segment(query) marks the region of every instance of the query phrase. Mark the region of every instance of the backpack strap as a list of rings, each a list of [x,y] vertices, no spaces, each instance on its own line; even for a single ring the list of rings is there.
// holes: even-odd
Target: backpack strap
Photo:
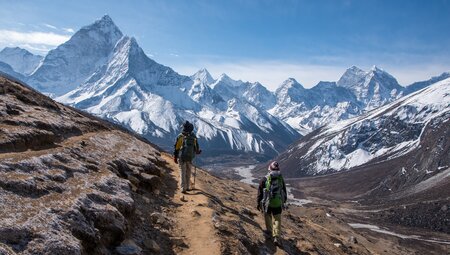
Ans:
[[[265,189],[268,191],[270,190],[271,182],[271,177],[273,177],[269,174],[266,178],[267,178],[265,185]]]

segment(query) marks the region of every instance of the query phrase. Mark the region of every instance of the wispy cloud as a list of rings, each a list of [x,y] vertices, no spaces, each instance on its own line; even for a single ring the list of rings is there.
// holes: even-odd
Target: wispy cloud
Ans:
[[[50,28],[56,30],[57,30],[57,27],[46,23],[43,24],[43,25],[48,28]]]
[[[63,32],[64,31],[68,33],[73,33],[76,31],[74,29],[70,28],[63,28]]]
[[[0,30],[0,43],[9,44],[20,44],[41,45],[56,46],[61,44],[67,41],[71,37],[67,35],[58,34],[50,32],[21,32],[9,30]]]
[[[53,25],[47,23],[43,23],[43,27],[44,26],[51,29],[64,32],[67,33],[71,33],[72,35],[75,31],[74,29],[70,28],[59,28]]]

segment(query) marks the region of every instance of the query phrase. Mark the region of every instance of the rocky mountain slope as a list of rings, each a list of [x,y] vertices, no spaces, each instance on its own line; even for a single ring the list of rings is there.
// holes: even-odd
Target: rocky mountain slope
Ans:
[[[0,76],[0,199],[2,206],[0,213],[0,242],[20,254],[105,254],[119,244],[130,231],[130,222],[137,206],[135,191],[150,192],[158,188],[161,183],[160,177],[166,171],[158,150],[150,144],[113,125],[57,103],[25,86]]]
[[[247,184],[215,177],[203,170],[197,169],[195,189],[180,199],[181,194],[177,188],[178,170],[168,154],[161,153],[156,147],[124,129],[58,103],[17,82],[0,77],[0,199],[2,206],[0,213],[0,254],[217,254],[371,254],[387,252],[391,254],[443,254],[445,246],[437,245],[431,246],[421,241],[385,236],[375,233],[362,232],[349,226],[343,216],[331,209],[338,205],[311,204],[305,207],[292,206],[283,216],[283,242],[278,248],[263,233],[263,218],[254,208],[256,189]]]
[[[24,76],[27,76],[33,73],[33,72],[38,66],[43,58],[42,56],[32,54],[32,53],[24,49],[17,47],[11,48],[6,46],[0,53],[0,62],[4,62],[12,67],[14,71]]]

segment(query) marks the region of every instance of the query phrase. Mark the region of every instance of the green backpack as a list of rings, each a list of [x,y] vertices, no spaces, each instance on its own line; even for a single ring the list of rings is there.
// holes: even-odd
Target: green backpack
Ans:
[[[195,135],[191,134],[184,135],[183,133],[183,144],[181,148],[181,154],[180,156],[182,161],[191,161],[194,159],[195,155],[196,138]]]
[[[271,177],[273,176],[269,175],[265,184],[265,191],[267,192],[268,206],[272,208],[281,207],[283,203],[286,199],[285,200],[286,195],[284,191],[283,185],[284,185],[283,177],[280,175],[276,177]]]

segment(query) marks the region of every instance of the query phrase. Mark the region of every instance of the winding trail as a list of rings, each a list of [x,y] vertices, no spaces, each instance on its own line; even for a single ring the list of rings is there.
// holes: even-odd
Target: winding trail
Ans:
[[[172,198],[173,202],[179,205],[176,210],[175,217],[177,220],[175,228],[176,233],[182,238],[187,247],[175,251],[181,255],[205,255],[220,254],[220,241],[216,234],[214,226],[212,221],[213,217],[213,209],[208,207],[208,198],[198,191],[203,188],[203,184],[198,178],[196,181],[196,190],[190,191],[186,194],[182,194],[178,186],[176,187],[177,191]],[[169,163],[169,167],[173,169],[172,174],[175,179],[179,181],[180,175],[180,171],[177,164],[175,164],[170,156],[166,154],[163,154],[163,158]],[[184,195],[184,200],[179,199]]]

